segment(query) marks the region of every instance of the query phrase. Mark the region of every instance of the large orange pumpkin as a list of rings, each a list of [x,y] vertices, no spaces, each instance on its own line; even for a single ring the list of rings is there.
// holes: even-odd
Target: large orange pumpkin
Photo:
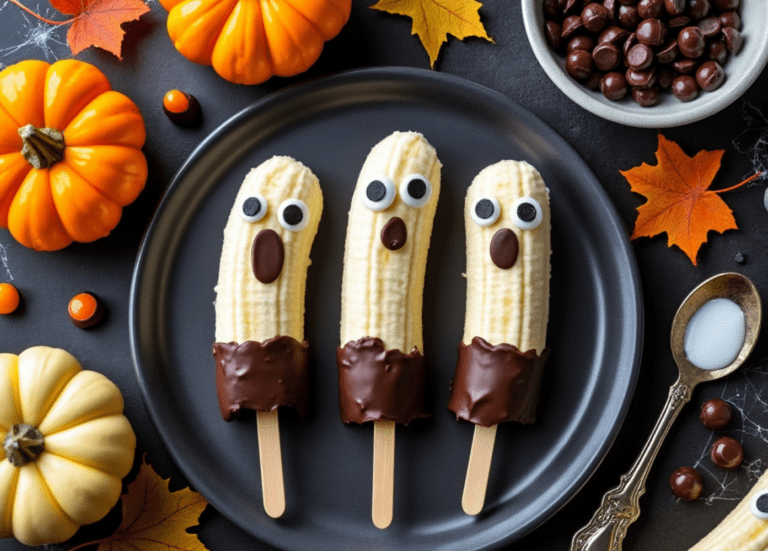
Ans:
[[[241,84],[259,84],[274,75],[292,76],[305,71],[318,59],[325,42],[337,35],[350,16],[351,0],[159,0],[169,12],[167,23],[169,35],[178,51],[188,59],[201,65],[211,65],[218,74],[230,82]]]
[[[8,228],[15,239],[24,245],[39,250],[59,250],[74,241],[89,242],[107,235],[119,222],[123,207],[135,200],[146,183],[147,165],[142,149],[146,135],[143,119],[136,105],[124,95],[112,90],[107,78],[95,67],[85,62],[69,59],[50,64],[35,60],[24,61],[0,71],[0,227]]]

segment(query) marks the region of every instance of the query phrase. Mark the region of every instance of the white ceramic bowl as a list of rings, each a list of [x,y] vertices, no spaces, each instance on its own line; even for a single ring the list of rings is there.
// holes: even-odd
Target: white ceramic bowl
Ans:
[[[723,109],[740,97],[762,72],[768,60],[768,0],[741,0],[740,14],[742,21],[741,33],[744,40],[742,47],[737,54],[730,54],[724,66],[726,78],[722,86],[713,92],[701,92],[696,100],[682,103],[667,90],[661,93],[657,104],[651,107],[641,107],[632,100],[629,94],[621,101],[609,101],[598,91],[592,91],[571,78],[565,70],[565,57],[552,51],[547,42],[544,33],[543,0],[521,0],[525,29],[536,58],[555,85],[572,100],[582,107],[599,116],[618,123],[636,127],[657,128],[679,126],[703,119]]]

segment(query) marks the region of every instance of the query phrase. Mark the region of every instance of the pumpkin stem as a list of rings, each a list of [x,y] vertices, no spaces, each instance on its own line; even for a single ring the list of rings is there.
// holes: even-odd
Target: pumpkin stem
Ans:
[[[41,455],[44,450],[44,438],[41,432],[34,427],[23,423],[20,423],[13,426],[4,439],[3,446],[8,459],[15,467],[20,467],[28,463],[33,462]]]
[[[23,147],[21,152],[25,159],[36,169],[45,169],[62,160],[65,145],[62,133],[57,130],[50,128],[36,128],[33,124],[29,124],[18,129],[18,132],[23,141]]]

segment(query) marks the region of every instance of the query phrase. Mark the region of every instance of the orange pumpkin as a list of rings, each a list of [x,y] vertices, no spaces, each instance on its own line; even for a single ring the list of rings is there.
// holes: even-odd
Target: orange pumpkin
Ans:
[[[319,58],[324,42],[337,35],[350,16],[351,0],[159,0],[169,12],[167,23],[169,35],[178,51],[189,60],[202,65],[211,65],[218,74],[230,82],[241,84],[259,84],[274,75],[292,76],[305,71]]]
[[[147,178],[147,162],[141,150],[146,136],[143,119],[136,105],[124,95],[112,90],[107,78],[95,67],[85,62],[69,59],[50,64],[30,59],[8,67],[0,73],[0,227],[8,228],[17,241],[36,250],[59,250],[74,241],[89,242],[107,235],[118,223],[124,206],[134,201],[144,186]]]

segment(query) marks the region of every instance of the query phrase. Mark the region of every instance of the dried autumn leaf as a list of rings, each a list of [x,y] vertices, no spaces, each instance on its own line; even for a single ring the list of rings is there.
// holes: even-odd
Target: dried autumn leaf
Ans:
[[[730,229],[738,229],[731,210],[717,194],[734,189],[756,178],[758,174],[730,188],[719,190],[708,190],[720,166],[720,162],[724,151],[701,151],[692,158],[687,156],[678,145],[659,134],[659,144],[656,154],[658,163],[655,167],[644,163],[627,171],[619,171],[629,181],[632,191],[647,197],[647,202],[638,208],[638,216],[631,239],[645,236],[650,237],[666,232],[668,236],[668,246],[676,245],[683,250],[695,266],[698,249],[705,242],[709,231],[723,232]]]
[[[198,524],[198,518],[207,505],[206,500],[199,494],[187,488],[174,492],[169,491],[169,481],[161,478],[146,462],[143,462],[135,481],[128,485],[127,493],[122,496],[122,522],[114,534],[101,541],[97,551],[167,551],[171,549],[182,551],[208,551],[195,534],[190,534],[185,530]]]
[[[480,20],[479,11],[482,4],[473,0],[381,0],[370,8],[390,13],[411,17],[413,21],[412,34],[418,35],[430,58],[430,64],[433,68],[442,45],[450,34],[461,40],[471,36],[479,37],[494,42],[488,35]]]

